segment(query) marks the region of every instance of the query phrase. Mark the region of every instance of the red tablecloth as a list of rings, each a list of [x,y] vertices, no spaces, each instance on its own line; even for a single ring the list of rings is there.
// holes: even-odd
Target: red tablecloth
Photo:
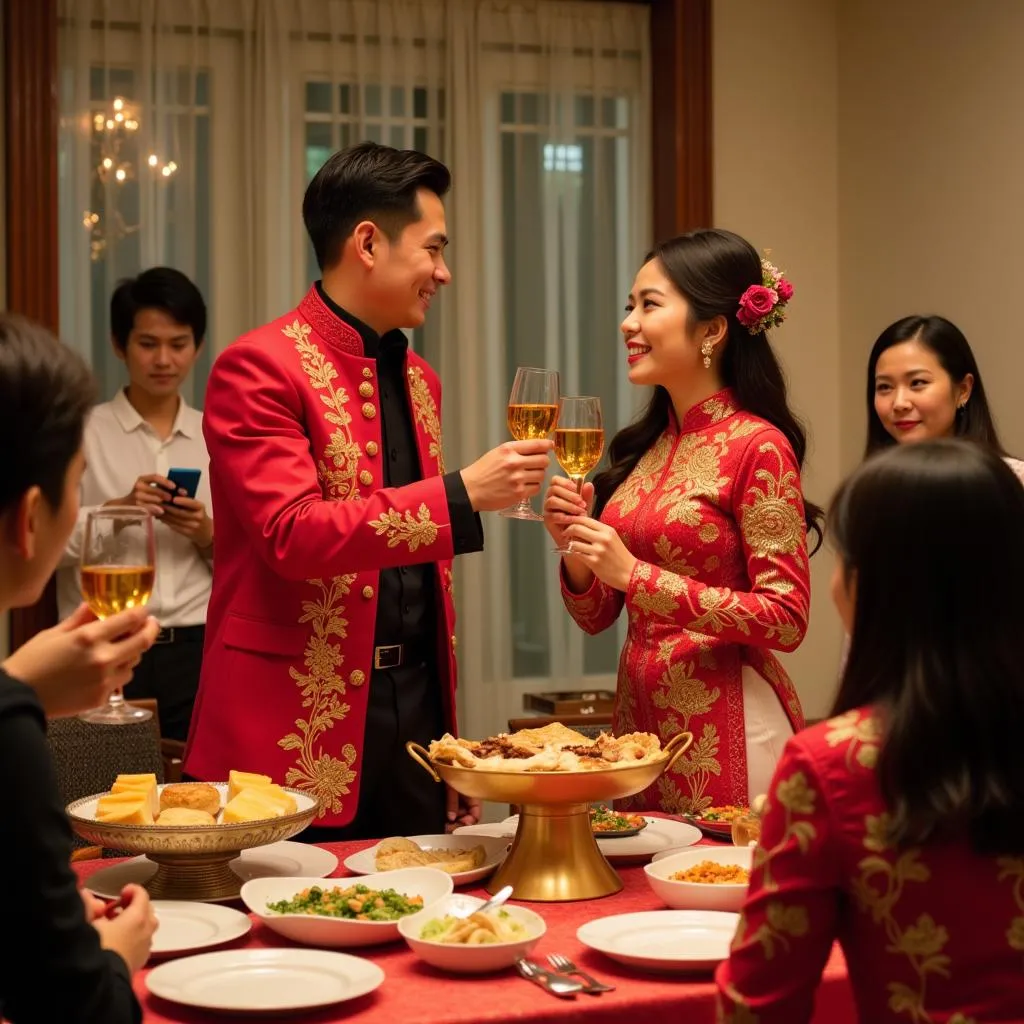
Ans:
[[[640,865],[616,865],[625,886],[620,893],[592,902],[526,904],[546,918],[548,933],[530,956],[542,962],[551,952],[564,954],[600,979],[617,986],[616,991],[598,996],[579,995],[573,1000],[558,999],[518,976],[513,969],[486,976],[459,976],[438,971],[417,959],[403,942],[351,951],[377,963],[386,973],[386,981],[374,993],[327,1010],[301,1016],[309,1024],[352,1022],[360,1024],[502,1024],[527,1020],[541,1024],[564,1024],[583,1012],[588,1021],[619,1024],[635,1021],[638,1015],[659,1014],[664,1020],[700,1024],[715,1024],[715,987],[708,976],[669,976],[636,972],[582,946],[575,937],[578,926],[596,917],[665,908],[649,888]],[[818,993],[814,1024],[856,1024],[856,1016],[842,955],[835,948]],[[155,998],[145,987],[145,969],[136,977],[135,988],[144,1008],[145,1024],[190,1024],[228,1019],[217,1014],[185,1008]],[[291,946],[291,942],[255,921],[250,934],[225,948]],[[324,845],[339,857],[338,877],[349,874],[340,863],[352,853],[373,844],[365,841]],[[117,861],[94,860],[74,864],[82,880]],[[486,897],[484,889],[472,887],[466,891]]]

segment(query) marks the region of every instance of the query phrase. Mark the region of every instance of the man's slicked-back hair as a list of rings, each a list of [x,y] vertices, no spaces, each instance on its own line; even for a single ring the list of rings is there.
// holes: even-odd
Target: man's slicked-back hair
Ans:
[[[340,259],[344,243],[361,221],[370,220],[392,241],[398,238],[406,227],[421,218],[417,197],[418,190],[426,189],[443,198],[451,184],[450,172],[444,164],[418,151],[397,149],[372,142],[364,142],[332,155],[320,169],[307,187],[303,203],[303,218],[321,270],[334,266]]]
[[[0,449],[3,453],[4,471],[0,476],[0,515],[16,505],[30,488],[38,486],[52,509],[61,508],[68,466],[81,447],[86,416],[97,398],[94,377],[82,358],[43,327],[19,316],[3,313],[0,317]]]

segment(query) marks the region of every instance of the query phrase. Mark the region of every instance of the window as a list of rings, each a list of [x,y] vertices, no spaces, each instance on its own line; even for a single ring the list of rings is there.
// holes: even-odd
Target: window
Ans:
[[[633,269],[622,257],[628,250],[630,104],[626,96],[552,95],[528,91],[502,91],[499,98],[500,194],[501,207],[500,246],[507,380],[512,381],[517,365],[561,367],[563,393],[600,396],[608,439],[629,417],[628,398],[620,392],[624,364],[614,357],[616,328]],[[515,677],[543,677],[551,674],[552,645],[562,642],[560,632],[551,630],[552,610],[559,618],[565,615],[556,591],[550,586],[555,561],[537,559],[538,530],[513,527],[509,539],[513,622],[513,668]],[[614,674],[620,639],[615,629],[583,640],[584,675]],[[553,125],[560,125],[569,142],[553,141]]]
[[[368,140],[398,148],[418,150],[440,158],[443,144],[443,90],[417,86],[341,83],[312,79],[305,82],[304,133],[304,185],[310,181],[330,155],[340,149]],[[429,318],[424,327],[412,332],[412,348],[428,357],[437,350],[437,318]],[[319,279],[320,273],[313,248],[307,238],[305,242],[306,283]]]
[[[124,367],[110,346],[109,300],[116,283],[154,265],[171,265],[190,275],[211,306],[210,103],[209,72],[180,70],[153,73],[145,98],[141,73],[129,67],[92,65],[88,77],[88,134],[65,123],[60,182],[64,209],[79,198],[78,235],[61,247],[62,322],[89,336],[73,339],[89,356],[106,398],[127,381]],[[214,346],[205,344],[196,363],[189,400],[201,406]],[[73,75],[64,75],[64,106],[74,106]]]

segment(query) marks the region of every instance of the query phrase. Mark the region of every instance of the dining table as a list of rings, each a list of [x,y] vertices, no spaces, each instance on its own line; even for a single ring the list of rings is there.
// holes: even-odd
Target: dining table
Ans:
[[[368,959],[384,970],[385,982],[370,994],[298,1016],[260,1016],[260,1021],[294,1019],[310,1024],[501,1024],[529,1021],[535,1024],[566,1024],[581,1014],[593,1024],[626,1024],[644,1018],[700,1024],[714,1024],[717,1018],[715,986],[711,974],[672,974],[644,971],[613,960],[582,945],[576,931],[586,922],[605,916],[666,909],[648,885],[641,861],[614,864],[623,884],[620,892],[599,899],[569,902],[522,903],[543,916],[548,930],[529,957],[545,965],[550,954],[562,954],[599,980],[615,987],[614,991],[591,996],[582,993],[570,999],[557,998],[522,977],[512,967],[487,975],[462,975],[445,972],[423,963],[401,940],[382,945],[342,951]],[[842,952],[834,947],[817,992],[813,1024],[857,1024],[856,1012]],[[220,1013],[178,1005],[156,997],[147,989],[146,976],[159,961],[152,961],[134,976],[134,988],[143,1008],[144,1024],[193,1024],[231,1019]],[[220,948],[229,949],[299,947],[265,926],[252,914],[253,926],[246,935]],[[331,878],[350,877],[343,861],[352,854],[375,845],[376,840],[319,844],[339,858]],[[113,858],[78,861],[73,864],[84,886],[93,873],[119,863]],[[456,890],[487,898],[482,881]]]

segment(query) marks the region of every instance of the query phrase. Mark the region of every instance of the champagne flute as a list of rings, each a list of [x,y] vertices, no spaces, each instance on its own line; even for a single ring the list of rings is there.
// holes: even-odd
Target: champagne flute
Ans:
[[[111,506],[91,510],[87,516],[80,562],[81,590],[85,601],[96,616],[101,619],[147,603],[152,593],[155,577],[155,547],[153,517],[144,508]],[[150,711],[127,705],[120,688],[111,694],[106,705],[81,714],[79,718],[90,723],[116,725],[137,723],[153,717]]]
[[[600,461],[604,448],[604,433],[600,398],[590,396],[565,396],[560,401],[555,432],[555,455],[562,468],[575,485],[577,493],[581,493],[586,476]],[[566,545],[553,549],[563,554],[567,552]]]
[[[558,413],[559,391],[559,375],[557,371],[531,367],[519,367],[511,391],[507,409],[507,420],[509,431],[514,439],[519,441],[546,438],[555,427]],[[528,500],[524,498],[515,505],[501,510],[499,514],[511,518],[535,521],[542,521],[543,517],[534,512]]]

